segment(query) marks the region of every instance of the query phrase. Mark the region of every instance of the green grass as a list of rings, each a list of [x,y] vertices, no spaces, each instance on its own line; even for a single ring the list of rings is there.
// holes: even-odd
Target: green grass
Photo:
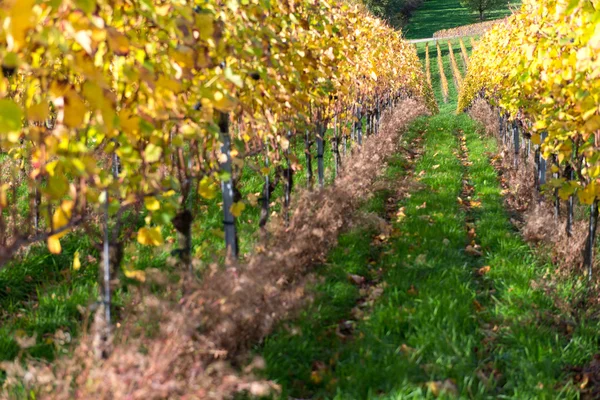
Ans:
[[[37,336],[37,345],[23,352],[31,357],[52,360],[57,353],[63,353],[67,347],[58,345],[53,339],[54,333],[60,330],[76,338],[80,332],[85,312],[81,312],[98,300],[98,284],[100,256],[94,245],[94,241],[100,242],[100,235],[94,238],[77,232],[61,238],[63,250],[59,256],[50,254],[43,243],[35,245],[0,270],[0,361],[14,359],[19,353],[20,349],[15,340],[15,335]],[[221,199],[219,195],[214,201],[193,197],[190,202],[197,216],[192,229],[193,243],[193,254],[199,263],[196,267],[199,275],[210,263],[222,261],[226,249],[223,241]],[[172,273],[176,267],[169,266],[168,261],[172,250],[177,249],[176,234],[173,229],[165,228],[162,233],[168,244],[157,248],[140,246],[134,240],[127,246],[123,267],[130,269],[141,269],[156,268]],[[258,224],[260,213],[260,204],[253,206],[249,204],[238,221],[238,229],[241,256],[249,254],[258,237]],[[242,176],[240,189],[244,198],[251,193],[261,195],[264,177],[246,166]],[[330,143],[326,141],[324,159],[326,184],[333,182],[333,158]],[[124,287],[116,291],[113,301],[117,317],[127,298],[127,285],[136,283],[125,278]],[[281,182],[272,196],[272,211],[280,212],[282,208],[283,190]],[[301,164],[305,166],[303,136],[293,141],[294,151]],[[304,169],[295,174],[295,191],[307,185]],[[80,253],[82,267],[78,272],[71,269],[76,250]],[[316,186],[317,178],[316,157],[312,159]],[[143,214],[132,223],[143,226]],[[312,145],[312,153],[316,156],[316,145]],[[26,201],[18,206],[26,210]]]
[[[556,297],[570,305],[583,290],[582,282],[557,279],[550,281],[552,297],[543,287],[535,288],[534,283],[545,286],[544,275],[554,268],[538,258],[512,227],[504,207],[497,176],[487,157],[487,151],[494,151],[493,139],[480,138],[475,124],[465,115],[442,114],[431,118],[417,120],[410,132],[426,131],[425,153],[415,170],[425,172],[420,183],[425,184],[404,203],[406,219],[394,227],[403,233],[382,249],[370,245],[365,238],[374,233],[357,229],[344,236],[323,270],[324,282],[313,289],[317,300],[296,320],[287,322],[268,339],[260,351],[267,361],[266,376],[283,386],[282,398],[372,398],[395,399],[435,397],[426,383],[450,379],[455,382],[459,398],[576,399],[577,389],[570,383],[567,368],[587,361],[596,351],[598,320],[575,317],[556,308]],[[386,288],[366,318],[355,319],[350,312],[359,297],[356,288],[348,282],[347,273],[370,275],[370,260],[383,269]],[[482,258],[471,257],[464,251],[468,241],[465,225],[467,216],[458,203],[464,172],[468,172],[475,190],[474,197],[483,204],[471,212],[484,253]],[[466,171],[455,155],[457,148],[456,132],[466,132],[472,165]],[[350,339],[342,339],[334,333],[338,323],[351,319],[355,327]],[[569,321],[573,334],[565,334],[555,319]],[[481,278],[476,270],[487,264],[492,269]],[[376,211],[380,202],[370,203],[370,210]],[[487,380],[495,369],[496,379]]]
[[[502,205],[502,198],[495,171],[488,161],[487,153],[497,151],[495,140],[488,137],[481,138],[474,130],[465,130],[470,154],[472,183],[475,187],[475,196],[482,201],[482,208],[476,209],[477,231],[486,256],[480,264],[490,265],[491,269],[484,279],[496,291],[490,296],[487,316],[491,324],[500,327],[489,353],[490,359],[502,374],[499,383],[503,387],[496,393],[517,399],[534,398],[538,399],[577,398],[577,388],[569,385],[566,370],[568,366],[585,364],[597,351],[599,321],[594,318],[586,318],[584,310],[573,309],[569,312],[555,308],[557,303],[576,304],[586,290],[583,277],[543,279],[543,274],[553,278],[554,266],[535,257],[529,247],[514,231],[508,220],[508,216]],[[546,288],[534,288],[533,283],[543,284]],[[565,333],[566,326],[571,327],[572,333]]]
[[[404,35],[408,39],[431,38],[436,31],[453,28],[479,22],[479,15],[471,12],[466,8],[460,5],[459,0],[425,0],[423,4],[416,10],[406,26],[403,29]],[[506,6],[500,9],[487,12],[485,16],[487,20],[498,19],[510,14],[510,9]],[[521,1],[511,1],[512,4],[517,4]]]
[[[407,137],[426,131],[425,154],[416,167],[416,172],[425,171],[420,182],[425,185],[396,207],[405,207],[406,218],[393,226],[402,234],[382,248],[371,246],[365,238],[375,234],[357,229],[344,236],[323,269],[324,282],[311,289],[316,301],[295,320],[285,322],[257,351],[267,359],[266,376],[283,386],[282,398],[378,398],[383,399],[436,398],[428,382],[453,380],[457,395],[442,392],[438,398],[491,399],[577,399],[578,388],[570,382],[569,367],[587,363],[597,351],[599,321],[591,312],[560,307],[556,304],[576,304],[586,290],[583,280],[576,277],[566,279],[554,274],[555,267],[529,247],[509,222],[496,173],[488,158],[496,150],[494,138],[482,136],[480,128],[466,115],[455,115],[457,92],[452,83],[447,46],[443,46],[444,65],[450,84],[450,99],[437,116],[416,120]],[[385,289],[365,317],[356,318],[351,311],[360,297],[355,287],[347,281],[347,273],[369,275],[373,263],[384,271]],[[465,247],[468,243],[466,221],[474,221],[483,257],[473,257],[466,254]],[[482,206],[465,211],[457,203],[464,177],[474,189],[473,198]],[[466,167],[459,162],[457,133],[466,134],[470,165]],[[354,328],[351,338],[342,339],[335,334],[336,326],[350,319]],[[441,100],[436,55],[432,53],[432,75],[437,98]],[[454,46],[459,67],[464,71],[458,46]],[[490,271],[482,276],[477,271],[484,266],[490,266]],[[418,54],[424,59],[423,45]],[[375,203],[370,205],[372,211],[378,210]]]

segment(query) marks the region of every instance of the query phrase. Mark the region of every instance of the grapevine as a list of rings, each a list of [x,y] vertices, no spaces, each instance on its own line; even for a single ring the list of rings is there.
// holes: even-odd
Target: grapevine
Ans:
[[[429,50],[429,44],[427,41],[425,49],[426,61],[425,60],[426,66],[426,78],[429,86],[432,86],[431,77],[430,59]]]
[[[469,63],[469,55],[465,45],[462,38],[460,38],[459,41],[460,46],[461,50],[461,54],[464,62],[465,68],[465,70],[468,69]]]
[[[456,88],[459,92],[462,85],[462,83],[463,79],[454,55],[454,52],[450,41],[448,41],[449,56],[450,58],[452,72],[453,76],[453,80]]]
[[[78,228],[99,235],[104,242],[123,247],[123,241],[132,236],[142,245],[157,246],[164,244],[163,230],[172,224],[179,234],[185,262],[189,264],[191,223],[194,218],[188,205],[195,196],[210,199],[223,195],[225,221],[232,226],[250,201],[235,195],[234,188],[240,169],[264,154],[267,162],[259,168],[267,179],[279,165],[286,165],[289,180],[293,156],[289,154],[290,145],[306,132],[322,142],[328,126],[336,129],[336,141],[349,135],[348,127],[335,121],[368,118],[368,134],[373,134],[382,108],[393,104],[401,95],[423,99],[433,111],[436,107],[431,88],[423,83],[424,77],[416,54],[399,33],[371,15],[362,6],[339,4],[334,1],[295,0],[290,2],[188,1],[104,0],[81,2],[42,2],[29,0],[4,2],[0,7],[0,18],[5,28],[0,35],[1,74],[0,79],[0,148],[12,160],[10,170],[0,184],[0,266],[25,246],[44,240],[51,253],[61,253],[61,237]],[[145,225],[134,231],[124,219],[130,214],[145,214]],[[110,254],[122,253],[105,249],[105,263]],[[24,182],[26,193],[17,190],[19,182]]]
[[[448,102],[449,90],[447,78],[445,74],[444,69],[442,54],[439,42],[436,42],[438,67],[439,71],[443,98],[444,102]]]
[[[459,100],[459,111],[468,108],[477,97],[482,96],[513,120],[518,119],[520,125],[530,133],[532,142],[540,146],[541,156],[546,160],[555,160],[555,178],[549,184],[558,189],[558,195],[565,201],[576,194],[582,204],[592,205],[592,216],[597,215],[597,202],[600,197],[600,160],[599,156],[600,120],[599,104],[600,92],[600,75],[598,67],[600,60],[600,23],[597,17],[600,4],[596,1],[545,0],[541,1],[524,1],[520,12],[509,17],[506,22],[495,25],[482,39],[472,55],[470,67]],[[594,230],[590,229],[589,239],[593,245]],[[586,262],[591,269],[590,258]]]

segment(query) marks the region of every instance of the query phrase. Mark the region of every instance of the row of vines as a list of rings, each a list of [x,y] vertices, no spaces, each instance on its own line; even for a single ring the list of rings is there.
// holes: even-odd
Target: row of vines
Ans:
[[[514,134],[515,152],[519,150],[519,131],[534,145],[539,153],[536,162],[539,180],[555,195],[555,203],[558,211],[561,200],[567,202],[566,223],[566,235],[571,236],[574,198],[578,199],[580,204],[590,206],[590,218],[584,260],[588,275],[592,277],[593,255],[598,217],[598,202],[600,198],[600,2],[596,0],[529,0],[524,2],[520,13],[514,14],[505,21],[494,26],[480,41],[471,56],[468,71],[459,100],[459,111],[469,108],[477,98],[483,98],[498,109],[500,125]],[[553,178],[545,182],[546,159],[552,166]]]
[[[285,205],[289,207],[294,169],[298,169],[292,149],[306,143],[308,158],[311,144],[316,143],[319,184],[324,184],[323,153],[329,140],[339,165],[339,145],[352,138],[360,145],[366,120],[366,134],[375,134],[382,111],[402,97],[420,98],[435,110],[434,94],[426,84],[415,50],[395,31],[360,7],[329,0],[243,1],[126,0],[64,1],[8,0],[0,4],[0,60],[0,146],[3,165],[0,186],[0,267],[30,244],[45,241],[50,252],[61,253],[61,238],[72,231],[88,234],[102,244],[104,299],[110,301],[111,272],[121,263],[126,242],[133,240],[148,246],[162,246],[164,229],[175,229],[179,235],[179,254],[184,265],[191,262],[191,223],[203,215],[194,215],[189,203],[196,197],[211,199],[222,196],[224,229],[229,257],[237,257],[236,222],[249,200],[241,197],[236,185],[241,168],[251,168],[264,177],[263,218],[269,217],[269,199],[276,174],[285,171]],[[141,225],[135,221],[141,215],[145,217]]]

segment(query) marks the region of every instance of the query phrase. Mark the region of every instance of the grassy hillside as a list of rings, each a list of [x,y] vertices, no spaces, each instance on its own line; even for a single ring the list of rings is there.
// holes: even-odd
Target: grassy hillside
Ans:
[[[428,38],[432,37],[434,32],[444,29],[448,29],[479,22],[478,15],[461,6],[459,0],[425,0],[421,7],[415,11],[409,22],[403,29],[406,38],[411,39]],[[486,13],[486,20],[499,19],[511,13],[508,4],[505,8]],[[512,0],[510,3],[513,8],[521,2]]]

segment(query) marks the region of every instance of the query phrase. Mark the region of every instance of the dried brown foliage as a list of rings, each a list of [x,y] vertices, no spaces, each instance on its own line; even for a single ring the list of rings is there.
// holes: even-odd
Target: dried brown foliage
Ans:
[[[6,385],[22,383],[38,392],[38,398],[69,399],[156,399],[172,398],[193,399],[207,398],[218,399],[230,397],[233,393],[245,390],[258,397],[278,388],[273,383],[258,380],[252,373],[252,367],[262,368],[263,360],[255,360],[247,369],[233,368],[244,364],[245,351],[270,333],[275,323],[288,317],[308,300],[304,288],[312,269],[322,261],[362,200],[372,194],[376,180],[384,170],[386,158],[398,150],[400,133],[415,117],[428,113],[423,105],[413,100],[406,100],[383,117],[380,133],[365,140],[362,149],[349,157],[336,184],[315,192],[300,191],[294,202],[294,211],[288,227],[274,223],[270,228],[270,240],[263,239],[246,263],[210,270],[200,283],[188,283],[170,288],[164,298],[158,298],[147,293],[136,296],[121,327],[114,332],[113,352],[103,360],[94,355],[101,320],[75,349],[72,357],[50,365],[31,363],[28,372],[11,365]],[[158,271],[154,280],[162,280]]]
[[[553,262],[561,267],[562,272],[570,273],[576,270],[581,270],[583,261],[583,252],[587,235],[586,221],[575,219],[573,226],[573,234],[569,238],[566,233],[566,216],[562,215],[555,219],[553,199],[549,193],[539,194],[535,186],[535,172],[534,153],[532,148],[528,158],[523,157],[526,153],[525,142],[521,141],[522,146],[519,157],[518,169],[514,169],[514,150],[509,143],[503,143],[498,137],[499,153],[493,160],[495,166],[499,173],[505,196],[505,202],[514,215],[512,221],[522,232],[525,239],[530,242],[544,245],[551,250]],[[497,136],[499,131],[499,123],[497,115],[488,103],[482,99],[477,99],[469,113],[472,118],[484,126],[486,133]],[[552,179],[549,166],[547,180]],[[561,210],[566,211],[565,203],[562,201]],[[575,215],[579,214],[576,209]]]

